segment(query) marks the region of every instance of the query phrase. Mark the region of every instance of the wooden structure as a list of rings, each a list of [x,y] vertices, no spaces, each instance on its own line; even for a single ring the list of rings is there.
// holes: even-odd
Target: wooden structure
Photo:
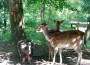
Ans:
[[[66,24],[70,24],[71,26],[75,26],[77,30],[79,30],[85,32],[85,31],[87,28],[87,27],[90,22],[82,22],[72,21]]]

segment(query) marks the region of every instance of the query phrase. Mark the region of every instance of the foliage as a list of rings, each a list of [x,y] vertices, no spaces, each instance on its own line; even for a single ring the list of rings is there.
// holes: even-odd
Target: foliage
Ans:
[[[8,1],[4,0],[0,0],[0,5],[1,3],[0,8],[0,40],[10,40],[11,38],[10,26],[9,15],[8,8],[7,7],[7,3],[6,2]]]
[[[84,2],[84,6],[83,4],[84,9],[82,9],[88,13],[90,13],[90,0],[83,0]]]
[[[56,20],[62,20],[62,18],[65,22],[72,21],[86,21],[88,16],[88,14],[83,12],[82,9],[83,1],[81,0],[77,1],[79,0],[72,0],[74,1],[70,0],[71,1],[65,0],[45,0],[45,9],[44,13],[45,21],[46,22],[48,23],[49,21],[50,25],[49,28],[52,29],[56,29],[55,24],[56,23],[53,23],[54,18]],[[38,44],[46,42],[45,41],[44,35],[41,33],[36,33],[35,30],[41,22],[40,21],[41,6],[41,4],[44,0],[37,0],[33,1],[35,0],[32,1],[28,0],[24,0],[23,4],[24,12],[25,29],[26,34],[28,39],[30,39],[34,41],[36,43],[40,43]],[[65,24],[64,24],[61,26],[65,29],[67,28],[71,28],[69,25],[69,27]],[[42,38],[43,36],[43,40]]]
[[[7,30],[7,33],[3,34],[4,33],[0,33],[0,40],[5,41],[7,41],[11,39],[11,34],[10,30]]]
[[[33,40],[34,43],[39,44],[45,43],[46,41],[43,34],[41,33],[36,33],[36,31],[35,31],[38,26],[41,22],[40,20],[42,19],[40,18],[41,8],[42,2],[45,2],[45,8],[44,15],[45,13],[44,17],[45,21],[46,22],[50,24],[49,29],[56,29],[56,26],[54,22],[53,23],[54,18],[56,20],[64,20],[64,22],[61,26],[60,28],[65,30],[66,29],[72,29],[71,27],[65,24],[66,23],[72,21],[81,21],[79,22],[87,21],[87,19],[90,15],[89,14],[90,10],[89,12],[90,8],[89,10],[90,7],[89,2],[90,4],[89,0],[21,0],[23,1],[24,17],[24,27],[25,27],[24,29],[26,33],[27,39],[32,40]],[[9,15],[8,10],[4,11],[6,12],[5,18],[7,19],[7,24],[6,33],[4,34],[3,35],[1,31],[0,33],[0,40],[4,39],[10,39],[11,34],[10,30],[10,26]],[[0,13],[1,11],[0,16],[0,31],[4,30],[3,29],[3,17],[4,19],[2,12],[3,14],[3,5],[0,5]],[[0,2],[1,4],[3,0],[0,0]],[[6,3],[6,0],[5,1]],[[5,38],[4,37],[5,35]]]

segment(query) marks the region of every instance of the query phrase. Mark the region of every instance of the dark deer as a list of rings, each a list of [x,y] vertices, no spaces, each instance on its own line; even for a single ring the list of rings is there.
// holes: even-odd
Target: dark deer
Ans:
[[[25,63],[26,59],[30,64],[31,62],[30,63],[31,59],[30,57],[31,51],[31,42],[27,42],[26,40],[20,40],[18,43],[17,47],[18,51],[19,54],[22,60],[22,63]]]
[[[82,57],[82,53],[81,46],[84,41],[82,41],[81,43],[82,37],[83,39],[85,34],[82,32],[78,30],[72,30],[61,32],[57,32],[53,34],[50,34],[48,28],[48,24],[44,23],[40,25],[36,30],[38,32],[43,32],[44,35],[47,41],[49,41],[50,45],[53,47],[54,51],[54,55],[52,65],[54,65],[55,61],[55,58],[58,51],[59,49],[60,60],[60,64],[62,64],[62,54],[61,53],[63,48],[69,49],[73,49],[78,53],[78,57],[77,64],[75,65],[80,65],[80,62]]]
[[[50,32],[49,33],[53,35],[55,32],[60,32],[59,29],[64,20],[60,21],[53,20],[54,22],[55,24],[56,22],[56,28],[58,29],[54,30],[52,29],[48,31]],[[48,41],[49,53],[49,60],[52,60],[53,58],[53,51],[54,51],[51,45],[50,46],[50,42]]]
[[[61,24],[62,24],[64,20],[58,21],[54,20],[54,21],[56,24],[57,30],[55,30],[61,32],[59,31]]]

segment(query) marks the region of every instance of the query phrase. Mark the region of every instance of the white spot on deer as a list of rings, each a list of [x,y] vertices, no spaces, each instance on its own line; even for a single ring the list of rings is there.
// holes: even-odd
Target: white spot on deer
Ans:
[[[80,39],[80,36],[78,36],[77,39]]]
[[[66,44],[65,47],[69,47],[70,44]]]
[[[76,38],[75,38],[71,41],[74,42],[76,41]]]
[[[77,43],[76,42],[73,46],[73,48],[77,47]]]

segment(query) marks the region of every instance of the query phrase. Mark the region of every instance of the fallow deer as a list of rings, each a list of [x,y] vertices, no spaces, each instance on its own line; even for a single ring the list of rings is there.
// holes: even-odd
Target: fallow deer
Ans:
[[[55,24],[56,22],[56,27],[58,28],[55,30],[61,32],[59,31],[61,24],[62,24],[64,20],[58,21],[54,20]]]
[[[54,20],[53,20],[55,24],[56,22],[56,28],[58,29],[54,30],[53,29],[49,30],[50,35],[51,34],[53,34],[57,32],[60,32],[59,29],[64,20],[58,21]],[[48,40],[49,53],[49,60],[52,60],[53,58],[53,49]]]
[[[26,40],[20,40],[18,43],[17,47],[18,51],[19,54],[22,60],[22,63],[25,63],[26,59],[30,64],[31,62],[30,63],[31,59],[31,56],[30,58],[31,50],[31,42],[27,42]]]
[[[58,51],[59,49],[60,60],[60,64],[62,64],[62,56],[61,51],[62,53],[62,48],[70,49],[74,49],[78,54],[78,58],[77,63],[76,65],[79,65],[82,57],[82,53],[81,46],[83,42],[81,42],[82,38],[84,38],[84,33],[78,30],[72,30],[61,32],[57,32],[53,34],[50,34],[48,28],[48,24],[44,23],[40,25],[36,30],[36,32],[43,32],[44,35],[47,41],[49,41],[50,45],[53,47],[54,51],[54,55],[52,65],[54,65],[55,61],[55,58]]]

